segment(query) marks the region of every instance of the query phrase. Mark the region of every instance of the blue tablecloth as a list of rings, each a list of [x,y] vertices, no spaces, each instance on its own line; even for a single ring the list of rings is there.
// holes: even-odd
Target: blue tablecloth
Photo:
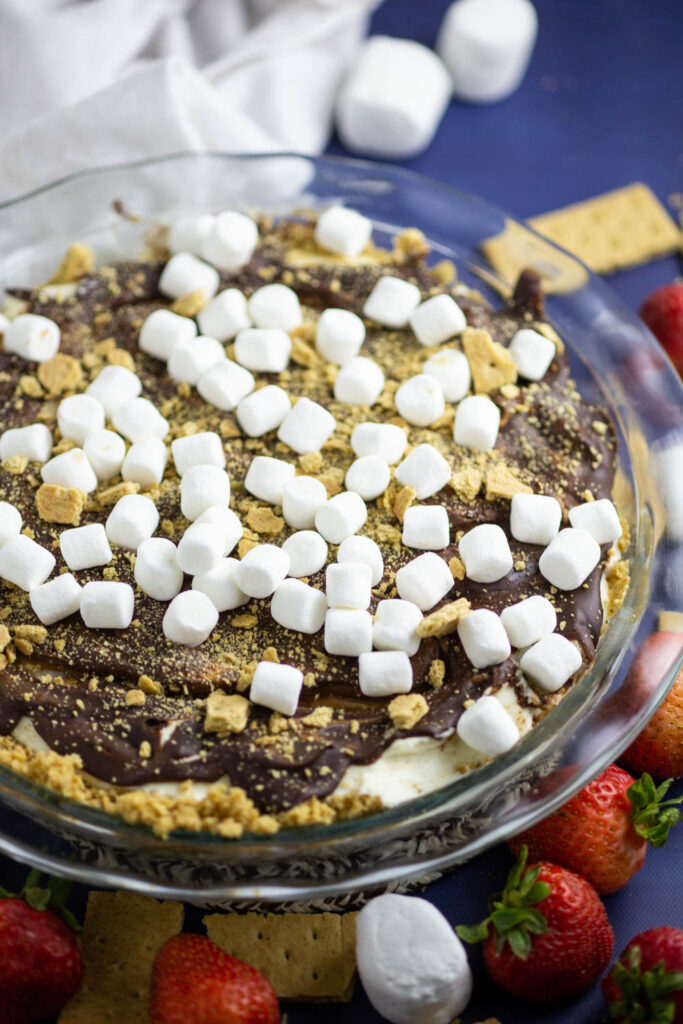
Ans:
[[[527,76],[520,90],[507,101],[488,107],[452,103],[430,150],[405,166],[487,198],[518,217],[526,217],[635,181],[646,181],[663,200],[683,189],[683,2],[679,0],[535,0],[540,26],[538,44]],[[637,931],[663,923],[683,927],[683,824],[662,851],[649,851],[645,866],[625,889],[605,899],[619,951]],[[470,953],[475,976],[474,997],[463,1018],[467,1024],[493,1016],[505,1024],[593,1024],[606,1019],[597,986],[581,1000],[559,1006],[533,1006],[505,995],[488,979],[477,948]],[[429,888],[426,894],[454,924],[478,920],[485,915],[487,894],[501,887],[511,862],[507,849],[498,846]],[[373,17],[372,31],[433,44],[447,0],[386,0]],[[288,1024],[376,1024],[380,1020],[359,988],[350,1006],[288,1008]],[[680,274],[679,262],[673,258],[613,277],[610,282],[634,311],[648,291]],[[0,857],[0,883],[9,888],[20,885],[23,869]],[[87,891],[82,887],[74,893],[74,907],[83,907]],[[200,929],[200,913],[188,910],[188,925]],[[329,152],[344,153],[343,146],[333,140]],[[683,782],[675,790],[683,795]]]

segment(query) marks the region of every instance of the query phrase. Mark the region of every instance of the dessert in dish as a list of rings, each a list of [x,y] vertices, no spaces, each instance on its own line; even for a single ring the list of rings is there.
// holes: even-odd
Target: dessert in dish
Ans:
[[[428,246],[418,231],[406,230],[389,252],[373,246],[369,220],[334,206],[318,217],[255,221],[237,212],[181,218],[165,234],[166,251],[95,269],[89,251],[75,245],[50,286],[9,291],[0,373],[3,433],[0,437],[0,616],[0,764],[86,803],[166,833],[176,828],[214,831],[227,837],[361,814],[420,795],[506,751],[558,702],[592,661],[605,618],[622,598],[628,580],[621,524],[611,499],[617,444],[610,416],[577,393],[562,340],[544,319],[538,278],[526,273],[499,312],[458,280],[450,263],[430,266]]]

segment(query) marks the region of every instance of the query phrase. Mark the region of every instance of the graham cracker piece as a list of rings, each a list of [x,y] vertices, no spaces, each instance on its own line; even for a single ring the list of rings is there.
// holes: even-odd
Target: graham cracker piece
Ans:
[[[388,711],[394,725],[397,729],[404,730],[410,729],[428,713],[429,705],[422,694],[410,693],[399,695],[392,700],[388,706]]]
[[[355,973],[355,913],[279,914],[212,914],[203,918],[209,938],[231,955],[252,965],[267,976],[279,999],[318,1002],[349,1002],[352,996]]]
[[[86,495],[80,489],[72,488],[64,488],[57,485],[47,484],[42,484],[36,493],[36,504],[39,515],[44,521],[77,526],[86,501]]]
[[[459,623],[471,610],[471,605],[467,598],[462,597],[452,602],[447,603],[421,620],[417,627],[417,632],[420,637],[445,636],[455,631]]]
[[[189,318],[195,317],[205,306],[207,301],[204,294],[203,289],[199,288],[175,300],[170,307],[171,311],[179,315]]]
[[[91,247],[79,243],[75,243],[70,246],[57,269],[48,283],[53,284],[60,284],[76,282],[86,275],[92,272],[95,266],[95,254]]]
[[[267,508],[255,506],[249,509],[246,518],[247,523],[251,529],[260,534],[271,535],[276,535],[282,532],[285,524],[283,518],[275,514],[271,508]]]
[[[449,484],[460,500],[467,504],[471,504],[477,496],[481,488],[483,477],[481,471],[471,467],[469,467],[454,473],[451,477]]]
[[[485,480],[486,486],[486,500],[503,499],[511,499],[516,493],[532,493],[532,488],[521,481],[515,475],[505,464],[500,463],[487,471]]]
[[[513,358],[505,347],[494,341],[488,330],[466,327],[462,336],[463,349],[471,369],[475,393],[488,393],[496,390],[505,384],[514,383],[517,379],[517,369]]]
[[[37,372],[38,379],[50,396],[61,394],[68,391],[75,391],[80,388],[83,377],[80,364],[74,357],[58,352],[54,357],[39,365]]]
[[[465,568],[464,564],[460,558],[454,555],[449,561],[449,568],[454,579],[464,580],[465,576]]]
[[[121,892],[112,893],[95,891],[90,893],[82,935],[82,945],[85,971],[82,987],[62,1011],[58,1019],[59,1024],[147,1024],[152,965],[157,954],[166,941],[182,930],[184,911],[182,904],[175,902],[161,902],[139,895]]]
[[[445,662],[441,659],[433,659],[428,672],[427,680],[434,689],[438,690],[442,687],[445,676]]]
[[[215,690],[206,699],[206,714],[204,724],[205,733],[238,733],[243,731],[247,725],[249,713],[249,701],[245,698],[238,694],[226,694],[220,690]]]
[[[397,519],[402,523],[407,509],[415,502],[417,495],[416,489],[411,485],[407,485],[402,488],[396,496],[393,506],[393,512]]]
[[[567,293],[581,288],[588,279],[587,272],[579,261],[538,236],[520,224],[506,218],[504,230],[498,235],[481,243],[482,253],[494,269],[509,287],[515,284],[522,270],[529,268],[536,270],[543,279],[543,290],[546,294]],[[496,279],[485,277],[489,284],[498,286]],[[505,292],[504,287],[498,287],[498,291]]]
[[[658,616],[658,629],[661,631],[668,631],[672,632],[683,633],[683,613],[674,611],[670,611],[662,610]]]

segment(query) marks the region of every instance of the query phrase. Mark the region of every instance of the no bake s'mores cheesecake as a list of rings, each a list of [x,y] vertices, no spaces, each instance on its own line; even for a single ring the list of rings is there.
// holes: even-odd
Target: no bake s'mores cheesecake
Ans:
[[[427,792],[514,746],[590,666],[603,625],[628,584],[621,524],[611,501],[617,443],[609,416],[578,394],[561,339],[544,318],[538,280],[527,272],[500,312],[457,280],[450,263],[431,265],[420,232],[407,229],[389,252],[373,246],[370,222],[355,212],[333,206],[317,218],[257,222],[237,212],[181,218],[166,231],[164,255],[95,268],[90,251],[73,246],[52,285],[9,292],[0,358],[0,666],[0,764],[78,800],[167,834],[176,827],[213,831],[229,837],[360,814]]]

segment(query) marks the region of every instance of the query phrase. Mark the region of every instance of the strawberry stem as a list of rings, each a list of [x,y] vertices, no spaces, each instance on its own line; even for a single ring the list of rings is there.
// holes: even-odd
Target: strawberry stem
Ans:
[[[611,976],[619,991],[622,998],[609,1004],[610,1017],[624,1024],[674,1024],[676,1007],[670,996],[683,989],[683,971],[667,971],[662,961],[644,973],[641,968],[641,950],[639,946],[634,946],[625,954],[625,963],[620,960],[615,963]]]
[[[0,886],[0,899],[22,899],[33,909],[39,911],[51,911],[59,916],[75,931],[81,931],[80,923],[65,905],[71,892],[72,883],[64,879],[47,877],[45,886],[41,887],[42,872],[33,868],[28,875],[20,893],[16,894],[10,893]]]
[[[631,819],[635,832],[655,848],[663,846],[667,840],[670,829],[681,820],[682,815],[677,806],[683,801],[683,797],[663,800],[673,781],[669,779],[656,786],[651,776],[644,772],[641,777],[630,786],[626,793],[632,804]]]

